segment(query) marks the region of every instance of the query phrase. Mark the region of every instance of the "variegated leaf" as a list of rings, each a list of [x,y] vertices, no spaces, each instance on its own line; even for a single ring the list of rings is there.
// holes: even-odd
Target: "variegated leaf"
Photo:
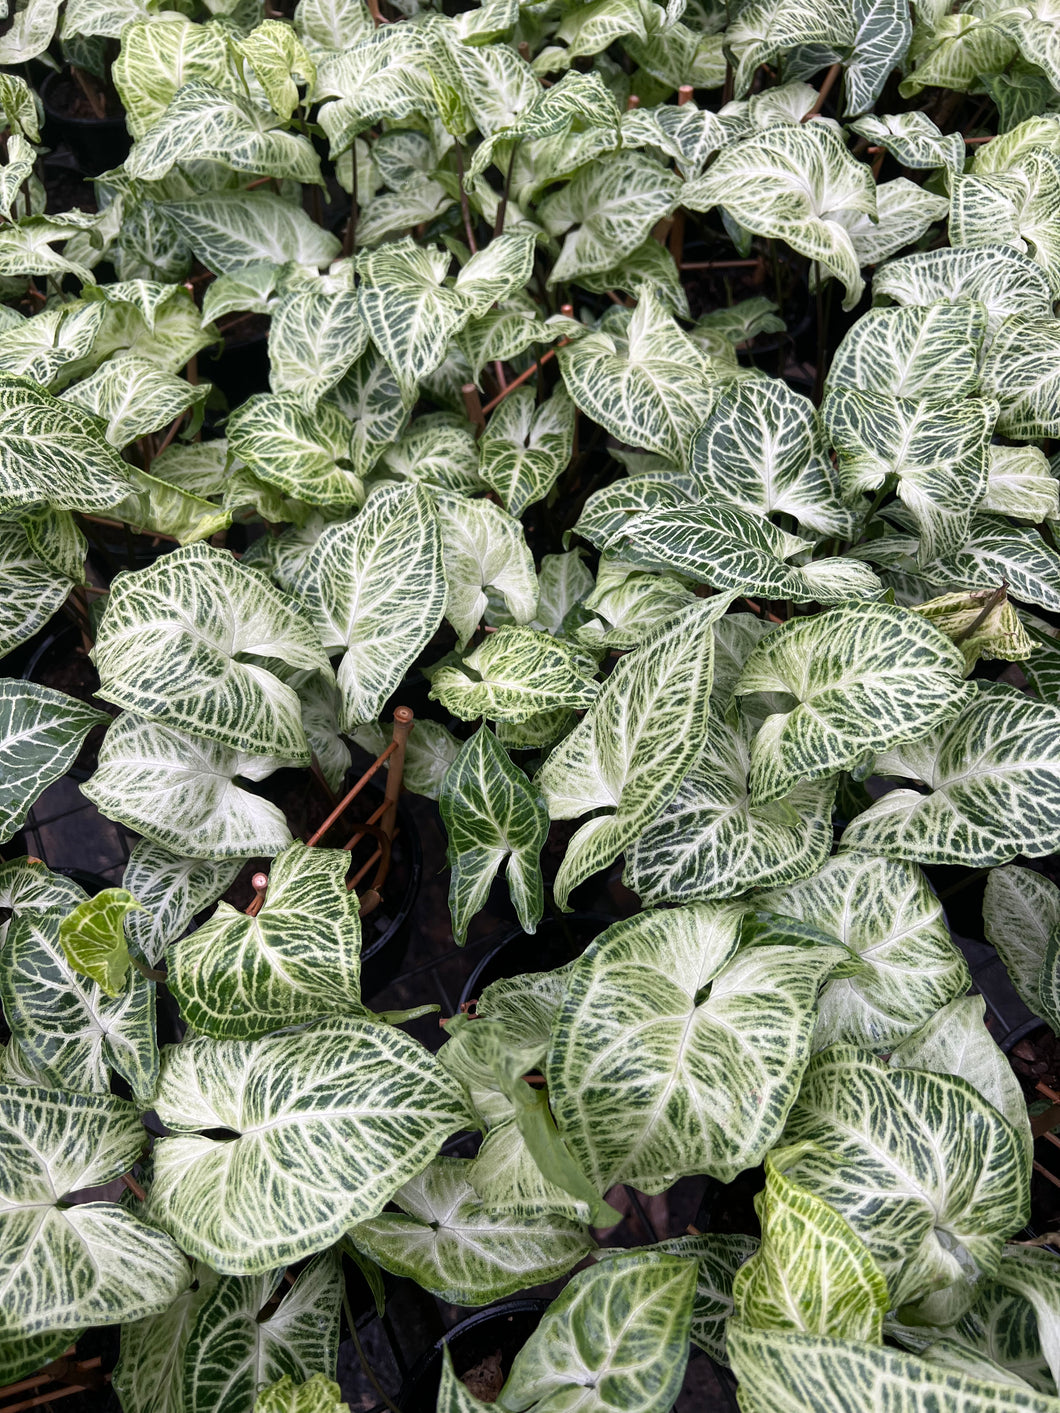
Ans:
[[[97,421],[85,411],[58,400],[27,379],[0,374],[0,440],[4,446],[0,461],[0,514],[44,500],[55,507],[100,513],[121,499],[131,487],[127,466],[105,439]]]
[[[684,1379],[696,1277],[694,1262],[654,1251],[622,1254],[576,1274],[545,1312],[540,1324],[517,1355],[497,1405],[507,1413],[533,1406],[575,1407],[585,1402],[584,1389],[606,1390],[606,1397],[625,1413],[661,1413],[670,1407]]]
[[[983,362],[979,387],[984,394],[996,399],[1001,408],[996,431],[1007,437],[1026,440],[1060,435],[1060,413],[1057,409],[1060,387],[1060,320],[1031,317],[1020,313],[1005,320],[993,340]]]
[[[435,497],[442,538],[442,548],[447,595],[444,614],[456,630],[461,649],[476,630],[489,602],[485,589],[492,588],[502,597],[516,623],[530,623],[537,611],[538,585],[532,557],[520,522],[489,500],[470,500],[460,496],[442,493]]]
[[[563,908],[572,889],[593,873],[611,863],[669,804],[697,753],[707,723],[713,666],[713,625],[732,600],[722,594],[711,600],[699,600],[676,614],[634,652],[620,659],[586,716],[546,760],[536,780],[553,819],[577,818],[589,811],[599,811],[573,835],[554,886],[557,900]]]
[[[981,508],[986,512],[1004,514],[1027,523],[1038,524],[1045,520],[1060,520],[1060,485],[1050,472],[1049,464],[1043,452],[1036,446],[1008,446],[992,445],[989,450],[988,484]]]
[[[811,547],[810,541],[792,535],[759,516],[719,501],[703,501],[690,505],[666,506],[623,517],[626,523],[604,543],[635,565],[658,572],[675,572],[723,591],[743,591],[800,602],[832,603],[876,597],[880,592],[879,580],[852,561],[832,557],[794,566],[785,561]]]
[[[133,354],[109,360],[88,377],[78,382],[63,395],[63,401],[81,406],[104,423],[104,436],[113,447],[121,448],[143,435],[166,426],[191,408],[201,406],[212,388],[209,383],[194,385]]]
[[[178,90],[187,82],[202,81],[219,90],[231,85],[228,51],[223,34],[213,23],[195,23],[170,11],[166,16],[131,22],[122,30],[122,49],[112,68],[112,77],[124,108],[130,133],[135,138],[142,138],[163,115]]]
[[[840,479],[847,495],[879,489],[891,475],[897,478],[897,491],[920,531],[918,563],[922,569],[937,558],[959,552],[968,540],[973,517],[986,496],[991,436],[999,404],[988,399],[970,398],[944,405],[838,386],[829,390],[822,410],[830,439],[838,454]]]
[[[876,773],[924,782],[930,793],[903,788],[890,791],[848,825],[842,844],[897,858],[980,867],[1008,862],[1020,853],[1032,858],[1052,853],[1060,823],[1060,708],[1032,699],[1011,688],[993,684],[963,705],[958,715],[907,746],[890,749],[876,760]]]
[[[155,1107],[172,1134],[156,1144],[148,1211],[152,1219],[173,1232],[188,1251],[229,1274],[258,1274],[328,1246],[351,1224],[376,1216],[400,1186],[424,1167],[444,1139],[466,1123],[462,1099],[430,1053],[394,1027],[362,1020],[333,1019],[248,1042],[199,1039],[165,1051]],[[221,1127],[240,1135],[221,1143],[198,1132]]]
[[[320,291],[310,288],[297,289],[281,297],[272,308],[268,344],[270,368],[270,386],[274,392],[288,391],[296,394],[307,412],[314,412],[321,397],[333,387],[365,350],[368,334],[359,312],[356,292],[352,290]]]
[[[700,903],[638,916],[609,928],[571,966],[546,1065],[551,1105],[569,1151],[601,1189],[622,1180],[648,1192],[662,1192],[682,1175],[705,1172],[725,1182],[760,1161],[779,1136],[809,1056],[819,987],[844,954],[840,946],[809,946],[780,934],[738,951],[744,909],[734,904]],[[742,1102],[748,1092],[757,1095],[753,1107]]]
[[[448,252],[435,246],[421,247],[409,237],[364,253],[359,259],[361,313],[372,339],[388,364],[404,396],[411,402],[421,381],[441,365],[450,341],[470,317],[471,309],[468,300],[459,292],[443,283],[451,260]]]
[[[755,904],[810,924],[842,943],[859,959],[857,970],[827,982],[821,994],[814,1043],[816,1049],[838,1042],[856,1044],[878,1052],[890,1050],[925,1024],[941,1008],[966,992],[971,982],[964,958],[951,941],[941,906],[929,889],[923,874],[914,865],[850,851],[828,860],[816,875],[756,897]]]
[[[455,291],[464,298],[473,317],[482,317],[495,303],[506,299],[525,287],[532,277],[535,251],[535,237],[532,231],[518,230],[498,235],[470,258],[456,276]]]
[[[139,1158],[146,1138],[134,1105],[110,1095],[94,1096],[5,1084],[0,1087],[0,1180],[2,1192],[0,1279],[5,1291],[0,1327],[4,1339],[29,1338],[48,1330],[78,1331],[85,1326],[140,1318],[165,1309],[187,1286],[191,1276],[187,1262],[170,1239],[115,1203],[61,1204],[60,1199],[77,1190],[106,1183],[126,1172]]]
[[[834,778],[800,784],[785,798],[759,806],[752,805],[748,785],[753,728],[744,721],[731,726],[713,715],[708,722],[701,750],[666,810],[643,830],[628,848],[624,880],[646,906],[703,899],[735,897],[753,888],[786,884],[815,873],[827,859],[833,844],[831,813],[837,783]],[[775,901],[769,905],[780,913],[788,910]]]
[[[858,765],[869,753],[919,739],[954,718],[974,696],[975,688],[963,682],[964,664],[960,650],[931,624],[903,609],[883,604],[844,608],[789,622],[764,639],[748,658],[735,689],[738,696],[761,692],[789,694],[797,703],[791,711],[770,714],[751,745],[751,798],[755,803],[779,799],[801,780],[815,780]]]
[[[308,410],[302,390],[254,394],[231,414],[226,427],[231,451],[244,462],[258,480],[312,506],[345,508],[362,503],[365,496],[362,478],[345,466],[350,430],[347,418],[327,400]]]
[[[287,264],[321,267],[340,255],[340,241],[312,221],[301,208],[266,190],[222,191],[160,203],[159,211],[214,274],[225,274],[259,263]]]
[[[89,729],[107,720],[106,714],[60,692],[31,682],[3,678],[0,684],[0,841],[7,842],[20,828],[33,804],[46,787],[65,773],[75,758]]]
[[[62,918],[59,928],[59,941],[70,967],[76,972],[93,980],[108,997],[115,999],[121,994],[131,963],[124,930],[124,920],[129,912],[140,910],[140,903],[124,888],[108,888],[78,904],[73,911]]]
[[[309,52],[318,56],[337,53],[354,45],[373,32],[371,16],[362,0],[301,0],[295,11],[294,22],[295,28]]]
[[[248,757],[221,745],[124,712],[110,727],[100,748],[98,768],[81,790],[105,815],[138,832],[157,846],[192,859],[226,860],[278,854],[292,839],[282,812],[268,801],[235,785],[236,776],[259,780],[292,761],[255,755]]]
[[[87,266],[51,248],[54,244],[67,242],[82,235],[96,225],[98,218],[77,210],[56,216],[41,214],[26,216],[16,222],[9,222],[0,227],[0,275],[11,277],[33,275],[61,279],[69,273],[90,286],[96,278]]]
[[[417,417],[404,434],[383,451],[378,469],[398,476],[405,481],[414,481],[461,494],[473,494],[486,488],[478,473],[478,456],[473,425],[464,417],[447,411]]]
[[[979,590],[970,592],[945,595],[914,606],[913,611],[923,615],[961,647],[968,674],[980,658],[987,660],[1000,659],[1011,662],[1025,660],[1034,650],[1035,644],[1026,631],[1013,605],[1003,596],[1000,600],[996,591]]]
[[[448,859],[451,870],[449,902],[455,940],[462,946],[470,920],[485,903],[496,872],[505,861],[507,886],[524,932],[533,933],[545,907],[539,857],[548,829],[548,811],[539,792],[513,763],[485,723],[463,747],[443,779],[438,801],[448,837]]]
[[[873,282],[874,296],[888,298],[901,305],[930,305],[941,299],[953,303],[969,300],[982,304],[987,310],[989,336],[993,336],[1003,320],[1016,313],[1040,319],[1051,317],[1052,295],[1045,274],[1032,260],[1007,246],[992,244],[973,248],[949,248],[917,252],[892,261],[876,273]]]
[[[779,124],[722,151],[704,176],[686,183],[681,200],[690,211],[707,211],[719,205],[746,230],[782,240],[841,280],[846,290],[844,309],[854,307],[864,286],[848,231],[830,214],[838,209],[876,215],[875,185],[868,167],[853,160],[838,136],[821,123],[812,122],[797,126]]]
[[[342,1392],[339,1385],[318,1371],[304,1382],[295,1383],[289,1374],[258,1392],[253,1413],[343,1413],[347,1406],[342,1399]]]
[[[319,158],[307,138],[284,130],[276,115],[238,92],[226,92],[200,79],[192,79],[180,88],[167,107],[135,145],[124,166],[129,175],[139,181],[160,181],[178,164],[198,160],[216,161],[238,172],[306,183],[321,183]]]
[[[949,405],[977,391],[979,351],[986,332],[986,309],[976,301],[967,299],[952,303],[941,302],[925,307],[884,308],[867,311],[847,332],[836,351],[828,372],[827,389],[852,388],[871,394]]]
[[[342,700],[341,729],[348,731],[377,718],[382,707],[440,624],[446,597],[438,526],[429,495],[417,486],[390,488],[377,493],[354,519],[327,527],[310,553],[301,590],[327,650],[346,649],[336,677]]]
[[[431,699],[440,701],[453,714],[468,722],[479,717],[515,722],[526,722],[536,713],[552,709],[585,709],[593,704],[600,687],[593,679],[594,664],[568,645],[544,633],[522,627],[502,626],[464,659],[460,665],[444,666],[432,676]]]
[[[893,1306],[902,1306],[932,1291],[927,1302],[950,1294],[946,1287],[968,1290],[965,1309],[974,1295],[966,1274],[970,1266],[988,1274],[997,1268],[1005,1239],[1024,1224],[1029,1208],[1029,1157],[1018,1132],[965,1080],[918,1070],[892,1069],[857,1047],[833,1046],[812,1059],[784,1134],[785,1142],[807,1145],[791,1159],[787,1175],[834,1207],[864,1240],[886,1276]]]
[[[100,625],[94,655],[103,699],[169,727],[189,732],[237,751],[307,763],[309,755],[295,692],[248,658],[278,657],[292,667],[331,670],[318,636],[293,603],[256,570],[242,566],[230,554],[201,543],[174,550],[147,569],[115,579]]]
[[[1054,294],[1060,289],[1060,218],[1056,215],[1060,196],[1060,158],[1043,148],[1033,148],[999,173],[964,173],[953,177],[948,234],[954,247],[972,247],[1002,242],[1031,257],[1043,268]]]
[[[251,1039],[328,1015],[360,1015],[360,930],[357,895],[345,887],[350,855],[340,850],[313,848],[296,841],[272,862],[265,902],[253,918],[221,901],[209,920],[168,949],[168,984],[189,1024],[199,1033],[218,1039]]]
[[[875,221],[864,212],[837,212],[834,217],[849,233],[860,266],[876,265],[903,248],[921,240],[933,222],[944,219],[949,208],[946,198],[934,194],[906,178],[898,178],[877,186],[877,217]]]
[[[526,386],[514,390],[493,413],[479,442],[479,471],[483,481],[497,493],[506,509],[514,516],[521,516],[529,505],[546,497],[569,462],[574,440],[576,408],[564,388],[557,389],[550,398],[537,406],[535,387]]]
[[[577,279],[580,274],[608,270],[643,243],[659,220],[672,212],[682,190],[678,177],[645,155],[631,150],[615,154],[610,160],[581,168],[569,185],[546,198],[538,208],[539,219],[553,237],[564,235],[562,248],[549,277],[550,284]]]
[[[251,66],[274,111],[287,123],[299,103],[299,92],[293,76],[299,76],[310,92],[315,84],[316,66],[292,26],[272,18],[266,18],[252,29],[246,37],[236,41],[235,49]]]
[[[22,375],[41,385],[57,387],[88,359],[104,319],[105,308],[100,302],[78,302],[43,310],[30,320],[24,320],[0,333],[0,371]]]
[[[998,952],[1020,997],[1033,1013],[1045,1017],[1055,1006],[1054,995],[1057,983],[1053,975],[1060,938],[1060,890],[1046,877],[1026,867],[1011,866],[992,869],[987,877],[983,908],[984,936]]]
[[[11,521],[0,521],[0,655],[6,655],[17,645],[30,639],[62,606],[81,574],[74,580],[64,569],[48,563],[41,558],[25,526]]]
[[[481,1201],[468,1180],[469,1160],[441,1157],[396,1192],[394,1199],[401,1212],[388,1212],[353,1227],[348,1235],[359,1250],[391,1272],[411,1279],[440,1298],[466,1306],[482,1305],[565,1274],[589,1253],[593,1244],[584,1226],[558,1215],[520,1216],[493,1214]]]
[[[349,437],[348,454],[354,475],[363,479],[371,471],[384,448],[399,438],[408,421],[409,413],[415,394],[406,395],[381,354],[371,343],[327,397],[342,411],[352,424]]]
[[[958,1076],[969,1083],[1002,1114],[1020,1135],[1027,1154],[1032,1152],[1034,1141],[1022,1087],[1006,1056],[988,1030],[985,1021],[986,1001],[981,995],[962,995],[950,1001],[934,1013],[919,1030],[908,1036],[892,1050],[889,1061],[892,1066],[930,1071],[937,1074]]]
[[[693,434],[709,413],[715,394],[709,363],[680,329],[656,293],[641,285],[638,303],[624,331],[588,333],[559,351],[558,360],[566,387],[577,406],[623,443],[656,452],[678,464],[684,464]]]
[[[755,1201],[763,1232],[759,1247],[735,1275],[732,1294],[737,1318],[743,1324],[759,1330],[782,1331],[881,1342],[884,1315],[890,1307],[887,1284],[869,1249],[840,1213],[811,1191],[794,1181],[786,1171],[799,1150],[775,1149],[765,1160],[765,1187]]]
[[[997,1382],[983,1381],[977,1369],[966,1374],[949,1367],[941,1369],[923,1359],[859,1341],[756,1331],[741,1323],[730,1327],[730,1351],[741,1389],[741,1403],[747,1413],[799,1413],[809,1405],[820,1413],[840,1413],[854,1396],[864,1408],[893,1405],[908,1413],[1056,1413],[1057,1400]]]
[[[132,849],[123,877],[123,885],[141,903],[141,909],[128,914],[125,919],[125,931],[128,938],[144,955],[152,966],[157,966],[168,944],[183,933],[196,914],[215,902],[235,880],[242,862],[238,859],[217,862],[194,859],[172,851],[143,838]]]
[[[895,115],[865,116],[850,124],[852,130],[893,155],[903,167],[915,170],[946,168],[956,174],[963,171],[966,152],[962,133],[943,134],[927,114],[920,110]],[[916,303],[927,303],[932,301],[921,299]]]
[[[721,393],[711,413],[697,433],[692,446],[691,468],[701,494],[706,498],[714,496],[761,515],[788,514],[822,534],[846,536],[853,531],[854,515],[841,501],[840,490],[813,404],[778,379],[759,378],[730,385]]]
[[[67,909],[21,910],[12,922],[0,960],[0,995],[7,1021],[25,1059],[44,1084],[85,1093],[109,1094],[112,1068],[129,1083],[137,1103],[148,1106],[158,1072],[153,987],[135,970],[127,974],[114,999],[96,982],[72,970],[59,934]]]

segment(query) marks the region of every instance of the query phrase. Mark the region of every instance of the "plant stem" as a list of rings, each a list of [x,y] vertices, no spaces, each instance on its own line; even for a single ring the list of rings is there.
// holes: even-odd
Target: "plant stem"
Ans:
[[[800,120],[805,123],[819,114],[832,88],[842,72],[842,64],[837,62],[831,66],[827,73],[819,91],[817,98],[813,106]]]
[[[1007,595],[1007,581],[1002,580],[1001,584],[989,597],[984,603],[983,608],[970,625],[954,636],[953,641],[958,645],[970,638],[985,621],[994,608],[1004,601]]]
[[[455,147],[459,184],[459,200],[469,247],[472,254],[477,254],[478,248],[474,234],[467,194],[464,183],[463,145],[458,138],[455,142]]]
[[[376,1375],[363,1350],[344,1284],[342,1295],[342,1304],[353,1344],[363,1371],[380,1399],[392,1413],[402,1413],[402,1411],[387,1394],[380,1384]]]

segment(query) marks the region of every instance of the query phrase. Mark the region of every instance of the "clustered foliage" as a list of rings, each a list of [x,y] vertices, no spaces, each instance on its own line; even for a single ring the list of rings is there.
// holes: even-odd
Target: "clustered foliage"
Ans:
[[[13,676],[0,681],[0,839],[10,840],[95,726],[108,727],[84,795],[138,837],[123,883],[95,897],[33,860],[0,865],[0,1002],[12,1037],[0,1056],[0,1384],[39,1369],[91,1325],[122,1324],[115,1384],[127,1413],[331,1410],[345,1252],[383,1295],[380,1267],[460,1305],[482,1305],[575,1269],[507,1376],[499,1408],[668,1413],[693,1342],[735,1371],[743,1410],[1060,1410],[1060,1265],[1052,1251],[1014,1241],[1028,1220],[1032,1137],[1025,1106],[922,865],[986,869],[985,929],[1034,1013],[1060,1028],[1060,889],[1031,865],[1060,851],[1060,465],[1048,455],[1060,427],[1060,21],[1050,1],[849,0],[490,1],[452,15],[415,1],[299,0],[290,22],[249,1],[27,0],[0,41],[4,155],[0,176],[0,652],[26,642],[69,602],[92,637],[104,711]],[[440,719],[415,723],[405,783],[438,802],[450,843],[452,935],[462,943],[501,871],[526,933],[545,916],[541,853],[554,821],[569,822],[553,904],[617,866],[643,906],[562,969],[493,982],[435,1055],[361,1000],[359,911],[342,850],[306,846],[254,783],[311,764],[339,791],[356,743],[376,754],[389,739],[385,715],[413,667],[427,674]],[[32,61],[61,53],[94,92],[116,91],[134,142],[125,162],[97,179],[98,212],[46,210]],[[597,1244],[617,1183],[658,1195],[687,1175],[728,1181],[764,1164],[760,1235],[691,1234],[632,1251]],[[268,318],[269,387],[230,407],[195,371],[226,320]],[[86,540],[102,520],[164,538],[167,550],[87,600]],[[255,916],[219,901],[249,857],[272,858],[266,901]],[[159,1052],[155,1001],[162,974],[189,1032]],[[695,288],[681,246],[692,235],[729,273]],[[445,1357],[440,1413],[482,1408]],[[789,353],[801,310],[818,340],[805,385]],[[754,266],[777,296],[715,297]],[[67,1199],[131,1173],[121,1202]],[[475,1158],[440,1155],[453,1134],[482,1131]],[[770,338],[789,381],[754,363]]]

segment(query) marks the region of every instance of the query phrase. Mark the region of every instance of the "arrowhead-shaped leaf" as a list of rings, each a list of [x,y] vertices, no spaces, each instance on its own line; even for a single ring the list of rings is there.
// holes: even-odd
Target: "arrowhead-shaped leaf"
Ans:
[[[108,719],[106,714],[60,692],[31,682],[4,679],[0,686],[0,843],[9,840],[21,826],[33,804],[46,787],[63,775],[72,763],[90,728]]]

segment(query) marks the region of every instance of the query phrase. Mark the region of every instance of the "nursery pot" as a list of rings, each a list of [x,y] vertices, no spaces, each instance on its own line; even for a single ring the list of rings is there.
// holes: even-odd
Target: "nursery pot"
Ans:
[[[93,693],[100,682],[94,666],[84,651],[79,631],[73,624],[65,623],[45,635],[33,651],[22,672],[23,680],[54,688],[94,707],[106,710],[106,704],[95,700]],[[91,727],[74,762],[66,773],[78,783],[87,780],[94,771],[99,748],[107,727],[102,724]]]
[[[382,888],[383,901],[362,920],[361,983],[362,994],[367,1000],[391,982],[399,971],[408,947],[413,913],[422,880],[423,858],[420,836],[412,813],[404,799],[399,799],[397,812],[398,830],[394,846],[394,859],[390,873]]]
[[[44,141],[52,148],[64,142],[75,158],[82,175],[93,177],[120,165],[128,155],[132,141],[123,115],[99,118],[92,114],[74,79],[66,73],[51,73],[42,83],[40,94],[45,113]]]
[[[615,920],[596,913],[573,913],[558,920],[550,918],[543,920],[534,934],[527,934],[517,927],[508,930],[482,957],[472,972],[461,993],[460,1002],[462,1006],[478,998],[486,987],[494,981],[527,973],[536,973],[553,970],[581,955],[587,945]]]
[[[536,1328],[549,1302],[542,1299],[523,1299],[508,1301],[476,1312],[457,1324],[422,1355],[411,1368],[396,1399],[402,1413],[435,1413],[441,1377],[443,1346],[448,1345],[456,1374],[460,1378],[499,1351],[501,1358],[501,1370],[506,1377],[519,1350]]]

